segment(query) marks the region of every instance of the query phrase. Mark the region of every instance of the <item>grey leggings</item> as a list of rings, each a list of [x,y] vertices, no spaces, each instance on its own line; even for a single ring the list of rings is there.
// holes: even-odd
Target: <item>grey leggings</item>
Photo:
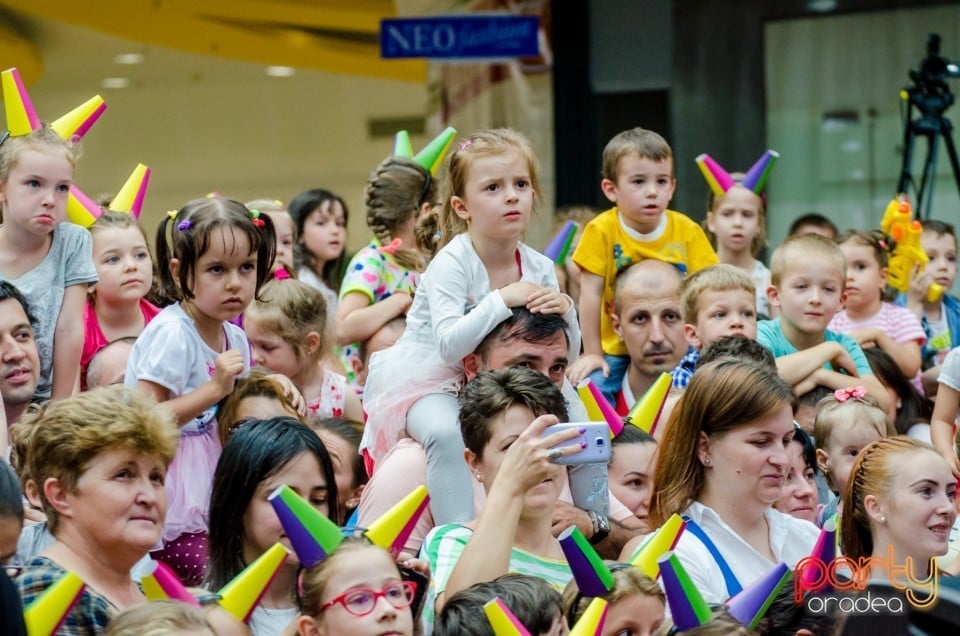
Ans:
[[[431,511],[436,525],[467,522],[474,517],[473,502],[473,489],[469,471],[464,456],[464,445],[459,424],[459,406],[456,396],[442,393],[432,393],[419,398],[407,411],[406,432],[424,447],[427,459],[426,484],[430,497]]]

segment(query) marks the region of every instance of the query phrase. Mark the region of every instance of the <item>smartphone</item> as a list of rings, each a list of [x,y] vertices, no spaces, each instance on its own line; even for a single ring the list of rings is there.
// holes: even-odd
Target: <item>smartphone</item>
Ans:
[[[555,462],[562,465],[576,465],[592,463],[608,463],[611,457],[611,442],[610,429],[606,422],[571,422],[569,423],[559,423],[546,428],[542,436],[546,436],[564,430],[573,430],[585,429],[585,432],[574,438],[565,441],[552,448],[561,448],[567,446],[579,444],[585,444],[582,451],[562,457]]]

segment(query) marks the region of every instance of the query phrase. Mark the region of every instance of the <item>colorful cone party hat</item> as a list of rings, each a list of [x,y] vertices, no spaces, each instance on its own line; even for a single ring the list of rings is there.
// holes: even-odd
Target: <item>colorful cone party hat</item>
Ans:
[[[712,611],[700,593],[694,585],[688,574],[675,553],[671,551],[661,556],[659,562],[662,578],[661,582],[665,592],[674,624],[678,630],[682,632],[704,624],[712,617]]]
[[[233,616],[242,622],[246,622],[278,571],[285,561],[288,555],[286,548],[278,542],[242,571],[219,591],[220,598],[219,604]]]
[[[644,394],[633,406],[624,420],[624,423],[629,423],[652,435],[657,426],[672,385],[672,376],[664,371]]]
[[[433,175],[436,175],[446,153],[455,138],[457,132],[453,127],[448,127],[438,135],[414,156],[413,159]]]
[[[619,416],[600,391],[598,387],[590,380],[587,380],[587,387],[601,413],[603,419],[608,425],[612,437],[619,435],[623,428],[623,419]]]
[[[364,533],[371,542],[387,550],[395,557],[402,551],[407,540],[414,528],[420,516],[426,508],[430,499],[426,487],[421,485],[392,507],[368,527]]]
[[[593,394],[588,387],[588,383],[592,383],[589,379],[577,386],[576,390],[584,406],[590,421],[605,421],[603,413]]]
[[[837,516],[835,515],[825,521],[810,556],[819,559],[826,567],[836,558],[836,544]],[[803,567],[799,573],[801,580],[801,589],[815,592],[822,591],[828,584],[825,580],[821,580],[817,568]]]
[[[130,213],[133,218],[139,219],[142,209],[143,202],[151,175],[151,169],[142,163],[138,165],[111,202],[109,209],[116,212]]]
[[[78,188],[74,185],[71,185],[67,201],[66,210],[67,221],[85,227],[89,227],[101,216],[102,212],[101,206],[91,199]]]
[[[544,249],[543,254],[552,260],[558,265],[563,264],[569,250],[569,243],[578,230],[578,224],[571,220],[567,220],[564,225],[551,240],[547,247]]]
[[[50,126],[62,139],[76,141],[83,137],[106,109],[106,104],[101,95],[97,95],[87,101],[51,123]]]
[[[592,600],[580,618],[570,630],[569,636],[601,636],[608,611],[608,603],[604,598],[597,597]]]
[[[16,68],[10,68],[0,73],[7,126],[10,136],[20,136],[28,134],[39,128],[41,123],[30,98],[23,84],[20,74]]]
[[[770,172],[776,161],[780,156],[778,152],[771,150],[767,150],[753,166],[746,173],[742,180],[742,186],[759,195],[763,193]]]
[[[530,632],[525,627],[499,597],[495,597],[484,605],[484,611],[491,626],[495,636],[530,636]]]
[[[583,596],[594,597],[604,596],[613,586],[614,582],[612,573],[595,550],[576,526],[571,526],[563,531],[558,538],[567,561],[571,569],[578,588]]]
[[[694,159],[715,196],[721,196],[727,192],[735,183],[729,173],[707,154],[703,153]]]
[[[268,497],[300,562],[303,567],[310,567],[324,560],[339,546],[343,539],[343,534],[339,527],[296,493],[287,484],[279,487]]]
[[[790,574],[790,567],[785,563],[781,562],[757,579],[735,596],[728,600],[725,604],[730,614],[749,629],[753,630],[765,614],[768,608],[779,593]]]
[[[85,584],[75,572],[67,572],[63,577],[47,589],[24,610],[24,618],[28,636],[51,636],[57,632],[61,624],[79,598],[84,588]]]
[[[200,603],[183,585],[177,576],[165,563],[150,559],[145,559],[137,564],[131,572],[132,577],[139,582],[147,599],[151,601],[168,599],[180,601],[190,605],[199,607]]]
[[[631,565],[640,568],[650,579],[655,580],[660,572],[660,568],[658,560],[663,554],[673,550],[686,526],[686,522],[677,514],[673,514],[666,521],[637,551],[630,561]]]
[[[408,158],[412,158],[413,154],[412,145],[408,131],[405,130],[401,130],[396,133],[393,155],[396,156]]]

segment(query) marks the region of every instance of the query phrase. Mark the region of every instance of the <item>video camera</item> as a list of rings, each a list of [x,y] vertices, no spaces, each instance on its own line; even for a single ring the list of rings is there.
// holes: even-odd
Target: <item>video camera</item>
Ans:
[[[927,40],[927,57],[921,62],[919,70],[909,70],[909,76],[916,86],[910,90],[912,100],[924,114],[941,113],[954,103],[954,98],[945,80],[950,77],[960,77],[960,65],[949,61],[940,55],[940,47],[941,39],[939,34],[930,33]]]

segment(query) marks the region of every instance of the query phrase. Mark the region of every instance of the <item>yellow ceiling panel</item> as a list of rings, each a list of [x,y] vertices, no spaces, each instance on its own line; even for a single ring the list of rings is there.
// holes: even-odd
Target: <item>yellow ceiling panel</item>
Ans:
[[[418,82],[425,81],[426,65],[422,60],[384,60],[379,57],[379,18],[396,16],[393,2],[388,0],[326,0],[319,2],[288,0],[202,0],[98,0],[94,3],[71,0],[0,0],[0,5],[25,14],[70,23],[117,36],[180,50],[273,65],[282,65],[355,75]]]

